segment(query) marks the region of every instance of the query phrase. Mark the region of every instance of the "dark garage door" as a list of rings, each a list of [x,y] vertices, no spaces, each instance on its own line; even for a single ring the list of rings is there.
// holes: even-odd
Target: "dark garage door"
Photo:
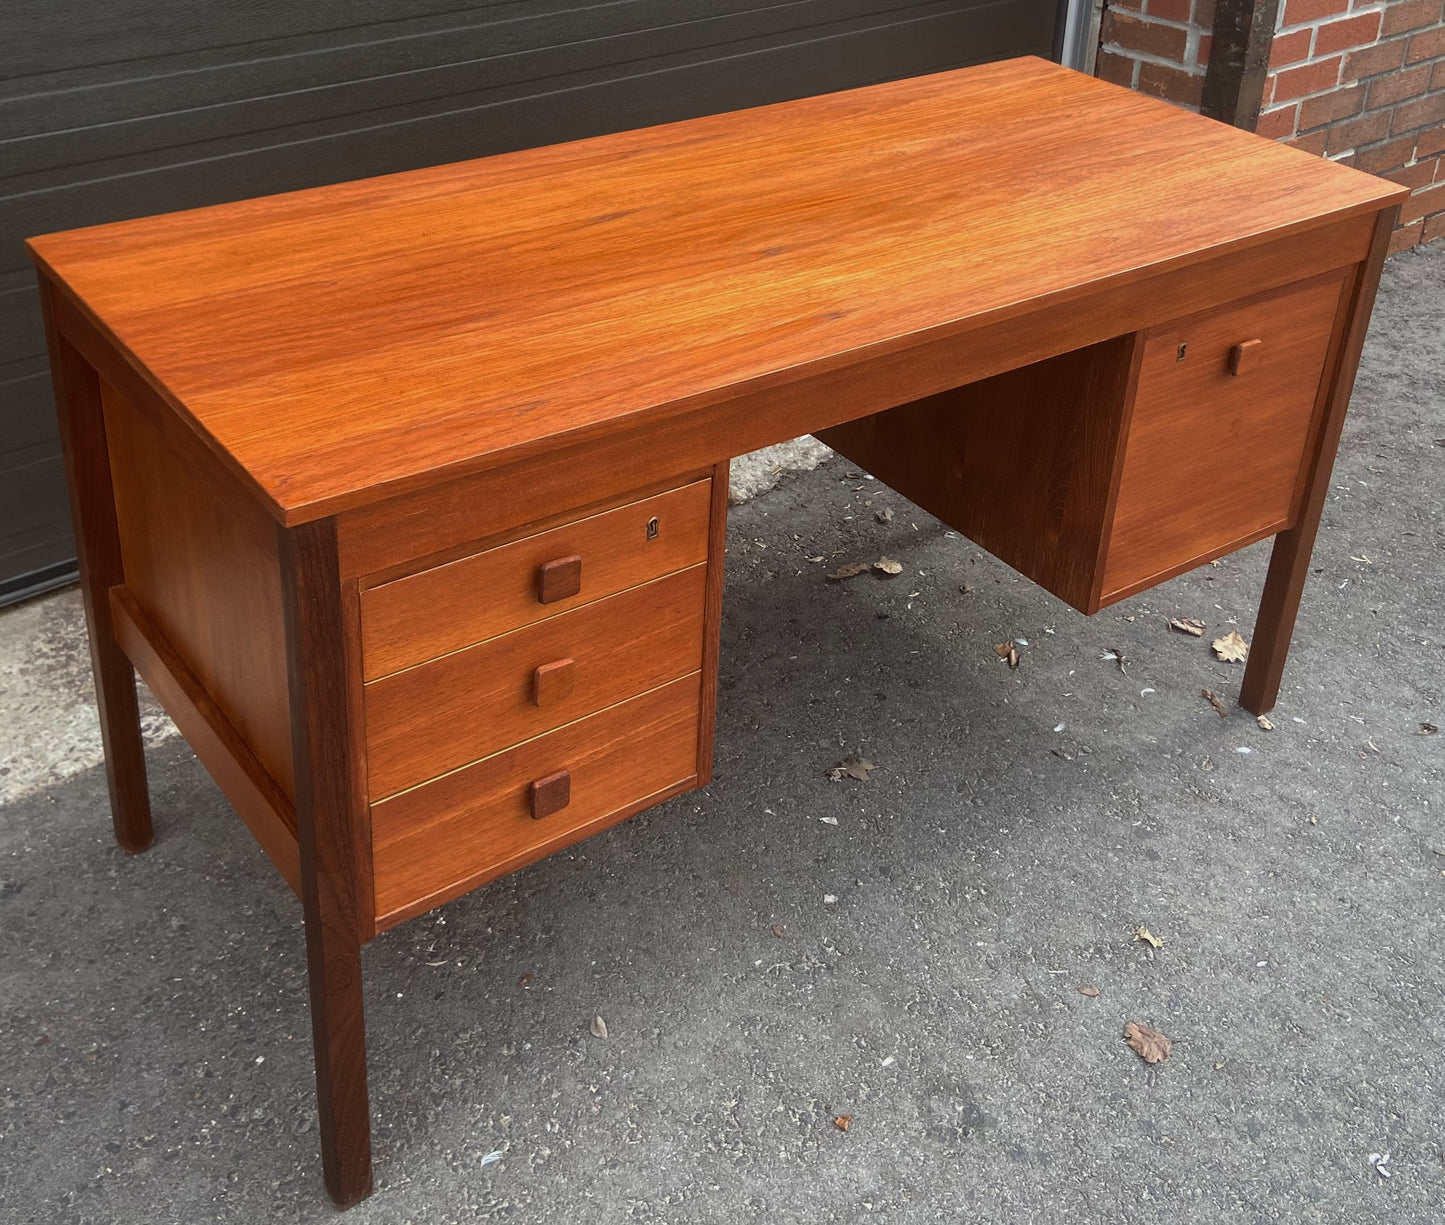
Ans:
[[[806,95],[1026,53],[1053,56],[1059,0],[940,0],[923,4],[892,0],[503,0],[466,4],[453,0],[5,0],[0,6],[0,604],[71,578],[73,553],[34,280],[20,241],[33,234],[426,165]]]

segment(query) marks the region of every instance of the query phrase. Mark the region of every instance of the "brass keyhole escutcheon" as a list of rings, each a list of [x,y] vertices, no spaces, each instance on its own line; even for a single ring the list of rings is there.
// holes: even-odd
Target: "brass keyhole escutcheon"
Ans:
[[[1176,361],[1182,361],[1185,359],[1187,350],[1187,343],[1182,343],[1178,345],[1176,356]]]
[[[652,517],[647,521],[646,528],[646,539],[650,541],[658,538],[660,527],[658,517]]]

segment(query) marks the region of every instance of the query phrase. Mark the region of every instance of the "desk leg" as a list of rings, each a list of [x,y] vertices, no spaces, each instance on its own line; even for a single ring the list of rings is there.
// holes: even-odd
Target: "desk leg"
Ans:
[[[324,520],[281,531],[281,556],[286,609],[298,834],[324,1180],[338,1207],[349,1207],[372,1193],[372,1174],[361,965],[364,863],[359,792],[355,782],[349,711],[346,630],[333,520]]]
[[[1276,537],[1239,699],[1241,707],[1257,715],[1268,713],[1275,704],[1317,532],[1385,255],[1398,211],[1396,205],[1378,216],[1370,253],[1358,269],[1350,295],[1345,332],[1338,351],[1313,460],[1307,474],[1295,526]]]
[[[134,669],[114,637],[108,589],[125,581],[98,374],[54,326],[50,315],[49,286],[41,285],[53,381],[83,595],[115,839],[123,851],[132,855],[150,846],[153,835]]]

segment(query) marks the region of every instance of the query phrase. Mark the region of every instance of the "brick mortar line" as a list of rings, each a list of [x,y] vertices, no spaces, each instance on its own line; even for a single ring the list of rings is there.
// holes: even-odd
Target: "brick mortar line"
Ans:
[[[1152,17],[1142,13],[1137,14],[1122,10],[1120,14],[1136,18],[1141,21],[1149,24],[1190,31],[1205,32],[1205,27],[1189,22],[1180,22],[1172,19]]]
[[[1275,37],[1285,34],[1297,33],[1306,29],[1317,30],[1323,26],[1376,14],[1383,16],[1387,8],[1383,3],[1376,7],[1356,9],[1290,24],[1276,26]]]
[[[1161,57],[1152,54],[1119,47],[1103,43],[1100,49],[1122,57],[1132,59],[1137,63],[1146,63],[1181,70],[1195,76],[1204,76],[1207,70],[1205,66],[1196,63],[1188,64],[1179,61]]]
[[[1378,38],[1370,42],[1341,48],[1332,51],[1316,53],[1314,49],[1314,39],[1311,40],[1311,48],[1304,59],[1292,60],[1270,68],[1272,74],[1281,70],[1322,62],[1336,56],[1345,56],[1397,41],[1407,41],[1409,36],[1401,36],[1382,39]],[[1435,56],[1386,71],[1399,71],[1417,66],[1422,63],[1431,64],[1438,62],[1445,56]],[[1437,28],[1445,28],[1445,22],[1427,31],[1417,31],[1414,33],[1428,33]]]

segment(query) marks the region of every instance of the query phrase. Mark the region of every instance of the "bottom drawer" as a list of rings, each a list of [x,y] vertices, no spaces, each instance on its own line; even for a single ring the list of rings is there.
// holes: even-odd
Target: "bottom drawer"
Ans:
[[[692,674],[377,803],[371,806],[374,891],[378,927],[388,926],[620,820],[695,781],[698,761],[701,673]]]

